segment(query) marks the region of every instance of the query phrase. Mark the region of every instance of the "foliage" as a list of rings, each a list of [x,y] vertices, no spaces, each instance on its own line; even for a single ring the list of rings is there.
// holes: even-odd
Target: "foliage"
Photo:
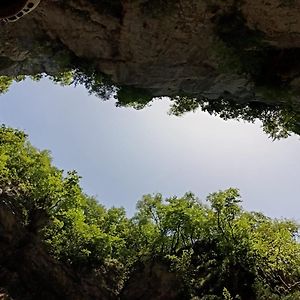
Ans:
[[[58,74],[54,76],[49,76],[47,77],[55,83],[59,84],[63,86],[67,86],[71,85],[74,81],[74,71],[67,71]],[[34,79],[38,80],[42,78],[35,77]]]
[[[62,262],[82,271],[110,274],[114,292],[120,291],[135,262],[153,260],[159,260],[170,267],[170,272],[174,272],[182,283],[185,295],[191,299],[295,299],[299,298],[300,266],[300,245],[298,241],[298,224],[290,220],[273,220],[260,213],[243,211],[239,190],[232,188],[210,194],[207,198],[208,204],[203,204],[193,193],[188,193],[181,197],[172,197],[164,199],[161,194],[145,195],[137,204],[137,212],[132,218],[127,218],[124,208],[114,208],[106,209],[93,198],[83,194],[79,184],[79,176],[73,171],[66,174],[52,165],[49,151],[40,151],[32,146],[23,132],[2,126],[0,130],[0,196],[19,218],[22,225],[32,232],[41,233],[50,254]]]
[[[215,56],[218,60],[219,73],[232,73],[249,78],[255,83],[255,89],[256,95],[266,103],[278,103],[278,105],[260,105],[253,110],[252,103],[242,105],[233,103],[233,101],[224,99],[218,100],[220,105],[227,101],[225,112],[228,112],[228,107],[235,118],[251,121],[253,117],[261,120],[263,124],[263,130],[273,138],[279,138],[286,137],[292,132],[300,134],[300,116],[297,104],[293,105],[293,98],[298,98],[298,91],[294,91],[290,85],[294,78],[295,66],[294,62],[299,55],[299,49],[294,48],[288,49],[279,49],[267,43],[263,32],[248,27],[246,21],[238,8],[234,8],[215,18],[215,32],[217,37],[211,49],[211,54]],[[282,5],[293,5],[291,1],[283,1]],[[216,106],[215,102],[211,101],[210,106]],[[223,110],[219,113],[223,114]]]
[[[293,99],[295,95],[286,87],[276,84],[275,86],[259,79],[271,77],[258,71],[256,65],[262,67],[262,70],[269,69],[260,62],[256,63],[251,62],[248,56],[244,58],[245,62],[249,63],[249,68],[245,69],[245,65],[241,60],[239,56],[246,51],[263,52],[260,47],[265,47],[261,42],[261,36],[244,27],[243,20],[239,17],[234,17],[228,16],[219,20],[219,29],[218,33],[222,39],[216,44],[221,62],[220,66],[232,66],[230,72],[245,73],[255,74],[257,80],[256,94],[270,103],[278,103],[277,105],[265,104],[254,100],[248,103],[238,103],[228,97],[212,100],[201,97],[196,97],[188,95],[175,96],[171,99],[173,103],[171,107],[170,113],[178,116],[190,111],[194,111],[199,108],[213,115],[218,115],[225,120],[230,119],[243,120],[249,122],[253,122],[258,119],[262,122],[263,129],[272,139],[285,138],[292,133],[300,134],[300,119],[299,108],[293,105]],[[115,85],[108,76],[100,72],[93,62],[80,59],[68,56],[68,62],[57,62],[62,65],[63,71],[55,75],[39,74],[28,76],[33,80],[38,81],[45,77],[62,86],[71,85],[82,85],[87,89],[89,93],[106,100],[114,98],[117,100],[116,106],[123,107],[132,107],[136,109],[141,109],[148,105],[153,99],[153,95],[148,90],[133,86]],[[15,77],[0,77],[0,93],[6,93],[13,81],[20,82],[28,77],[24,75],[20,75]],[[288,57],[294,58],[297,53],[287,53]],[[241,34],[246,34],[248,39],[240,39]],[[288,59],[287,65],[293,64],[294,59]],[[220,26],[228,19],[231,21],[225,26]],[[64,57],[63,52],[56,55]],[[250,47],[251,51],[242,50]]]
[[[93,94],[105,100],[107,100],[113,95],[115,91],[115,87],[107,76],[98,71],[91,63],[79,61],[75,63],[73,82],[75,86],[79,84],[84,86],[90,94]]]
[[[170,111],[172,115],[180,116],[189,111],[195,111],[200,108],[212,115],[217,115],[225,120],[231,119],[242,120],[253,123],[257,120],[261,121],[264,132],[274,139],[286,138],[292,133],[300,134],[300,115],[297,108],[294,108],[291,101],[285,104],[269,105],[256,101],[248,103],[238,103],[234,101],[225,99],[209,100],[202,98],[190,96],[177,96],[172,98],[172,105]],[[114,96],[117,100],[116,105],[123,107],[132,107],[136,109],[142,109],[152,101],[153,96],[146,90],[129,86],[115,87],[107,77],[91,68],[84,67],[84,66],[75,70],[63,72],[55,76],[42,74],[29,77],[33,80],[38,81],[44,77],[47,77],[54,82],[63,86],[74,84],[75,85],[83,84],[89,92],[105,100],[112,98]],[[6,93],[13,80],[17,82],[24,80],[27,76],[19,76],[13,79],[6,77],[0,77],[0,92]],[[257,91],[263,94],[266,99],[280,97],[280,101],[285,98],[281,91],[275,91],[271,93],[271,89],[261,88]]]
[[[250,29],[247,25],[238,4],[217,15],[212,19],[214,26],[215,36],[210,53],[218,63],[219,73],[232,73],[248,78],[256,84],[252,102],[244,103],[238,103],[229,95],[224,94],[220,99],[211,100],[201,97],[195,97],[191,95],[176,95],[172,98],[173,104],[170,111],[176,115],[181,115],[186,112],[195,110],[199,108],[214,115],[218,115],[225,120],[230,119],[244,120],[248,122],[253,122],[257,119],[261,121],[263,129],[270,137],[274,139],[287,137],[292,133],[300,134],[300,117],[298,100],[294,100],[298,95],[298,91],[292,89],[290,84],[298,73],[296,62],[300,54],[299,48],[279,49],[269,44],[266,40],[263,33],[255,29]],[[52,56],[60,71],[60,74],[37,74],[29,77],[34,80],[39,80],[46,76],[55,83],[63,85],[83,85],[89,93],[106,100],[116,98],[116,106],[129,107],[141,109],[152,101],[153,97],[150,91],[136,86],[116,85],[110,77],[102,73],[99,66],[95,61],[80,58],[59,48],[53,49],[41,45],[46,44],[46,40],[37,44],[43,52],[48,51],[48,55]],[[152,1],[142,1],[139,5],[142,12],[157,17],[176,11],[178,4],[174,1],[150,0]],[[101,1],[91,0],[96,9],[110,13],[117,17],[122,15],[123,7],[121,0],[105,0]],[[13,81],[20,81],[26,79],[25,74],[15,77],[0,76],[0,93],[5,93]],[[206,1],[209,10],[215,11],[217,3]],[[4,66],[14,63],[2,57],[0,61]],[[293,5],[294,0],[281,1],[280,5]],[[258,102],[259,98],[265,103],[278,103],[276,104],[265,104]]]
[[[287,138],[292,133],[300,134],[300,114],[293,106],[275,105],[269,105],[259,102],[252,102],[243,104],[224,99],[220,99],[213,101],[208,101],[207,99],[191,97],[174,97],[170,113],[175,115],[180,116],[189,111],[194,111],[199,108],[203,111],[205,111],[212,115],[216,115],[225,120],[233,119],[236,120],[242,120],[253,123],[257,120],[261,121],[263,130],[273,139]]]
[[[146,90],[139,88],[132,87],[128,86],[123,86],[118,89],[117,94],[115,97],[118,101],[117,102],[117,106],[128,107],[132,107],[136,109],[141,109],[145,107],[152,100],[153,96]]]
[[[223,290],[223,294],[224,300],[233,300],[233,299],[230,294],[228,290],[225,288]]]
[[[26,138],[26,135],[22,132],[1,126],[0,135],[0,186],[6,189],[15,189],[16,195],[10,204],[17,211],[23,213],[22,221],[25,225],[31,222],[30,217],[32,213],[38,210],[43,210],[48,211],[51,207],[55,208],[63,198],[67,198],[72,187],[67,184],[73,179],[74,175],[72,174],[64,179],[62,177],[62,172],[51,165],[51,160],[48,151],[40,151],[30,145]],[[27,197],[29,197],[33,200],[29,202]]]
[[[9,90],[9,88],[13,82],[13,79],[9,77],[5,76],[0,76],[0,94],[5,93]]]

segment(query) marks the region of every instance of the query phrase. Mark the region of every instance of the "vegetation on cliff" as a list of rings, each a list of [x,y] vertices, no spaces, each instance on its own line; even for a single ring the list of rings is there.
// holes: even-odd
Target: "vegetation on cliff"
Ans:
[[[144,196],[137,204],[137,210],[133,218],[127,218],[124,208],[114,208],[106,209],[93,198],[84,194],[79,184],[80,177],[73,171],[66,174],[52,165],[49,151],[40,151],[32,146],[23,132],[2,126],[0,130],[0,190],[15,195],[6,200],[6,204],[18,218],[23,227],[36,234],[40,234],[49,253],[60,262],[82,272],[94,273],[101,272],[103,266],[110,271],[110,288],[119,294],[139,262],[159,261],[169,268],[169,272],[174,273],[183,284],[182,291],[187,299],[298,299],[300,284],[300,245],[298,241],[298,224],[291,220],[280,220],[268,218],[262,214],[243,210],[238,189],[231,188],[211,194],[207,197],[207,203],[202,203],[193,193],[188,193],[183,196],[164,199],[160,194]]]
[[[225,98],[212,100],[202,97],[180,95],[171,97],[172,104],[170,110],[170,114],[181,116],[185,113],[199,109],[220,117],[225,120],[231,119],[242,120],[253,123],[257,120],[261,121],[263,130],[267,134],[273,139],[285,138],[293,133],[300,134],[300,114],[291,101],[274,104],[268,104],[258,101],[254,101],[247,103],[239,103],[229,98]],[[132,107],[136,109],[142,109],[153,101],[154,97],[146,90],[130,86],[115,86],[109,78],[84,64],[80,64],[76,69],[69,71],[63,72],[55,76],[51,76],[44,74],[29,76],[33,80],[38,81],[44,77],[47,77],[55,83],[65,86],[72,85],[83,85],[87,89],[89,93],[95,95],[101,99],[108,100],[112,98],[117,99],[116,106],[125,107]],[[20,75],[16,78],[12,78],[4,76],[0,77],[0,94],[8,91],[10,86],[14,82],[20,82],[28,77]],[[261,90],[267,93],[267,97],[278,97],[279,101],[287,96],[278,91],[270,92],[270,90]]]

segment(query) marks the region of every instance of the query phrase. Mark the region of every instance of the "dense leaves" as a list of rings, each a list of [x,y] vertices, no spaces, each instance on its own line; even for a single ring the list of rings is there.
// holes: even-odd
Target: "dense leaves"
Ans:
[[[9,77],[5,76],[0,76],[0,93],[4,93],[7,92],[13,81],[13,79]]]
[[[261,121],[264,132],[274,139],[286,138],[293,133],[300,134],[300,114],[297,109],[291,103],[288,105],[269,105],[256,101],[244,104],[224,99],[219,99],[214,101],[210,101],[204,98],[186,97],[174,97],[170,113],[175,115],[180,116],[187,112],[194,111],[200,108],[203,111],[205,111],[212,115],[216,115],[225,120],[230,120],[230,119],[247,121],[253,123],[258,120]]]
[[[29,230],[41,234],[50,254],[62,262],[84,272],[94,272],[108,269],[116,292],[120,291],[124,282],[137,262],[158,260],[167,265],[177,276],[183,284],[184,293],[188,299],[299,299],[300,281],[300,246],[298,242],[298,224],[291,220],[274,220],[259,213],[243,211],[239,190],[231,188],[210,194],[206,203],[201,202],[194,194],[188,193],[181,197],[172,197],[165,200],[160,194],[144,196],[137,204],[137,210],[133,218],[128,218],[123,208],[105,208],[95,199],[84,194],[79,185],[79,176],[74,172],[65,173],[52,166],[49,152],[36,149],[28,141],[27,137],[23,132],[2,126],[0,130],[0,194],[8,206],[19,218],[21,224]]]

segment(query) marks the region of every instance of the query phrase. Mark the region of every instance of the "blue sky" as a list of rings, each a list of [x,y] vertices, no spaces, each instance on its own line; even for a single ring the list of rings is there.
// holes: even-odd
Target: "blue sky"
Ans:
[[[32,144],[41,149],[51,149],[54,164],[64,170],[76,169],[83,178],[82,185],[86,193],[97,196],[98,200],[106,206],[124,206],[131,215],[134,211],[136,201],[144,194],[160,192],[165,196],[182,195],[188,191],[192,191],[204,200],[209,193],[235,186],[240,189],[243,199],[243,205],[246,209],[261,211],[272,217],[285,217],[299,219],[300,207],[300,186],[299,182],[300,166],[300,146],[299,137],[293,136],[288,139],[274,142],[262,132],[260,125],[234,121],[225,121],[202,112],[189,113],[181,118],[167,115],[169,104],[167,100],[160,100],[142,111],[115,107],[113,101],[104,102],[93,96],[89,96],[83,87],[61,87],[46,80],[37,83],[28,81],[13,85],[10,92],[0,97],[0,122],[24,130],[29,134]]]

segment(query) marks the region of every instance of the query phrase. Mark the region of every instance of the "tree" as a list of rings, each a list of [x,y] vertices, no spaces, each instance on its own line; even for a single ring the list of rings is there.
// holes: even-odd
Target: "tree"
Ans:
[[[300,284],[300,245],[298,241],[299,225],[291,220],[274,220],[259,213],[244,211],[241,205],[241,198],[238,190],[233,188],[213,193],[207,197],[208,204],[202,203],[193,193],[187,193],[183,196],[164,199],[161,194],[145,195],[137,204],[137,212],[132,218],[128,218],[124,209],[115,207],[107,209],[94,198],[84,194],[79,184],[80,178],[75,171],[65,173],[52,165],[49,152],[38,150],[30,144],[26,135],[21,131],[1,126],[0,131],[0,200],[11,210],[24,228],[32,234],[39,234],[50,254],[62,263],[81,271],[96,274],[100,272],[114,278],[107,278],[116,294],[120,291],[125,280],[134,269],[135,263],[142,261],[157,261],[168,266],[170,271],[175,273],[179,280],[183,283],[184,293],[188,299],[195,297],[202,299],[223,299],[223,298],[264,300],[268,299],[285,300],[298,299]]]

